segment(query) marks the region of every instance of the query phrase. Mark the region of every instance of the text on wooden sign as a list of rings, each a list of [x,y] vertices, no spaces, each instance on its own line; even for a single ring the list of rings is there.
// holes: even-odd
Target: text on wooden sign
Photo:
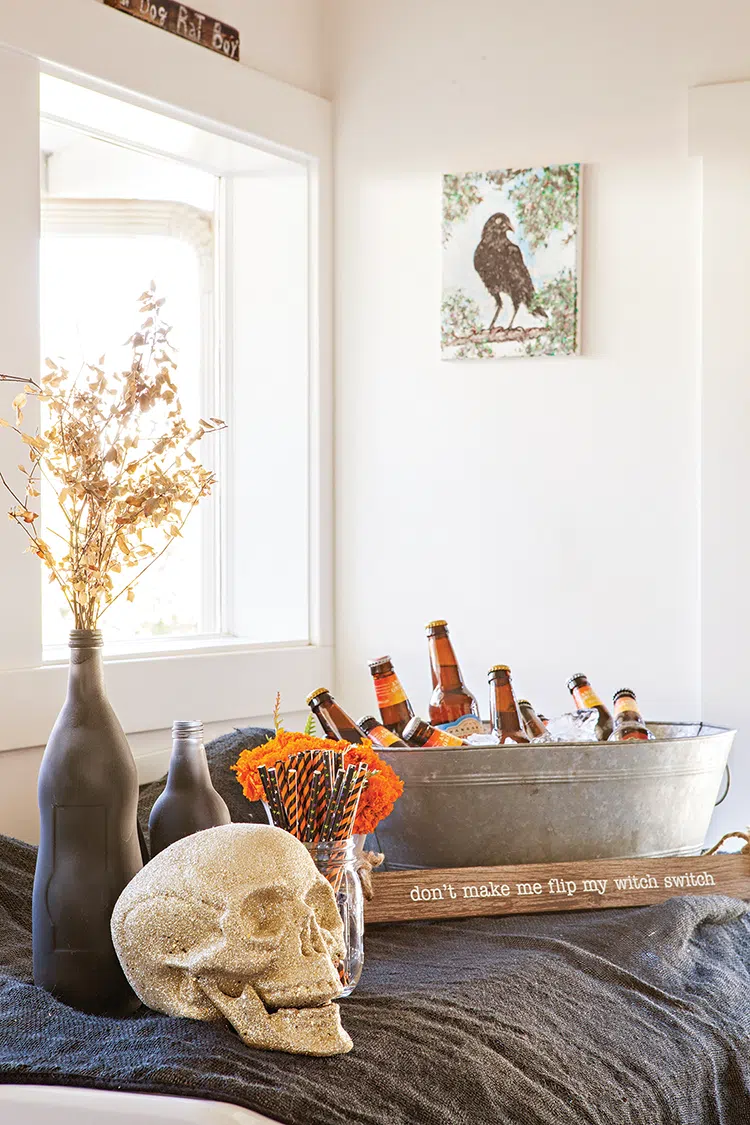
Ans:
[[[240,36],[236,29],[216,19],[175,0],[104,0],[105,5],[122,11],[139,19],[203,46],[236,61],[240,59]]]
[[[750,900],[750,854],[671,857],[655,859],[581,861],[568,863],[501,867],[411,870],[373,875],[374,899],[366,905],[366,919],[368,923],[618,907],[645,905],[688,894],[722,894]]]

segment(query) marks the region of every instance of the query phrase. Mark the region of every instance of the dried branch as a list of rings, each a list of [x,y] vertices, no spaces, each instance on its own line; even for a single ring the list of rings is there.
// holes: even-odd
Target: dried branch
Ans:
[[[24,471],[26,494],[23,502],[0,473],[0,481],[15,502],[9,516],[19,524],[61,588],[72,611],[76,628],[94,628],[104,612],[123,595],[132,600],[136,583],[180,535],[198,500],[210,494],[217,478],[199,462],[190,448],[208,434],[226,428],[221,419],[203,419],[192,429],[185,420],[172,374],[176,368],[168,327],[160,315],[164,300],[156,297],[153,285],[139,297],[139,309],[146,319],[128,342],[133,350],[130,365],[125,371],[105,373],[104,363],[82,365],[75,375],[49,358],[39,383],[0,373],[0,382],[24,385],[14,400],[15,425],[0,418],[0,425],[13,431],[28,448],[32,468]],[[54,551],[37,532],[38,515],[30,509],[31,496],[38,495],[42,479],[54,495],[67,526],[67,536],[53,532],[63,545]],[[29,396],[38,398],[47,416],[46,428],[33,436],[22,429],[23,411]],[[137,572],[128,580],[117,576],[135,567]]]

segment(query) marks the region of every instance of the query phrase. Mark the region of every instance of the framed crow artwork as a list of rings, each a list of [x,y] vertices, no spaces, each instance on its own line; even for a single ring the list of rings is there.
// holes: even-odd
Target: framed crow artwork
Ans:
[[[443,175],[443,291],[441,337],[443,359],[484,359],[526,356],[576,355],[580,347],[580,270],[579,266],[581,174],[579,163],[543,167]]]

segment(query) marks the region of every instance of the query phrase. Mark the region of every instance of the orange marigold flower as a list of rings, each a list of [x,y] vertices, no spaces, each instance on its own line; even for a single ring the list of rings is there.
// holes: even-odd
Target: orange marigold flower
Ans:
[[[361,797],[353,830],[354,834],[366,834],[373,831],[377,824],[389,814],[403,791],[403,783],[391,767],[378,756],[369,741],[358,745],[310,736],[303,733],[280,730],[261,747],[241,751],[236,764],[232,767],[247,799],[251,801],[264,800],[265,795],[258,771],[258,766],[271,766],[301,751],[318,750],[332,750],[345,753],[346,765],[365,763],[373,773]]]

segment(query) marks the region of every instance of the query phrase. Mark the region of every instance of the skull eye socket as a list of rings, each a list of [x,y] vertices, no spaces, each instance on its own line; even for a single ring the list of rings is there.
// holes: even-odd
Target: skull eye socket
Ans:
[[[333,897],[330,892],[330,885],[322,879],[313,884],[305,897],[306,904],[312,909],[319,927],[324,930],[333,938],[342,925],[340,916]]]
[[[245,899],[242,908],[243,919],[249,937],[270,942],[278,939],[289,922],[293,899],[291,892],[282,887],[268,887],[255,891]]]

